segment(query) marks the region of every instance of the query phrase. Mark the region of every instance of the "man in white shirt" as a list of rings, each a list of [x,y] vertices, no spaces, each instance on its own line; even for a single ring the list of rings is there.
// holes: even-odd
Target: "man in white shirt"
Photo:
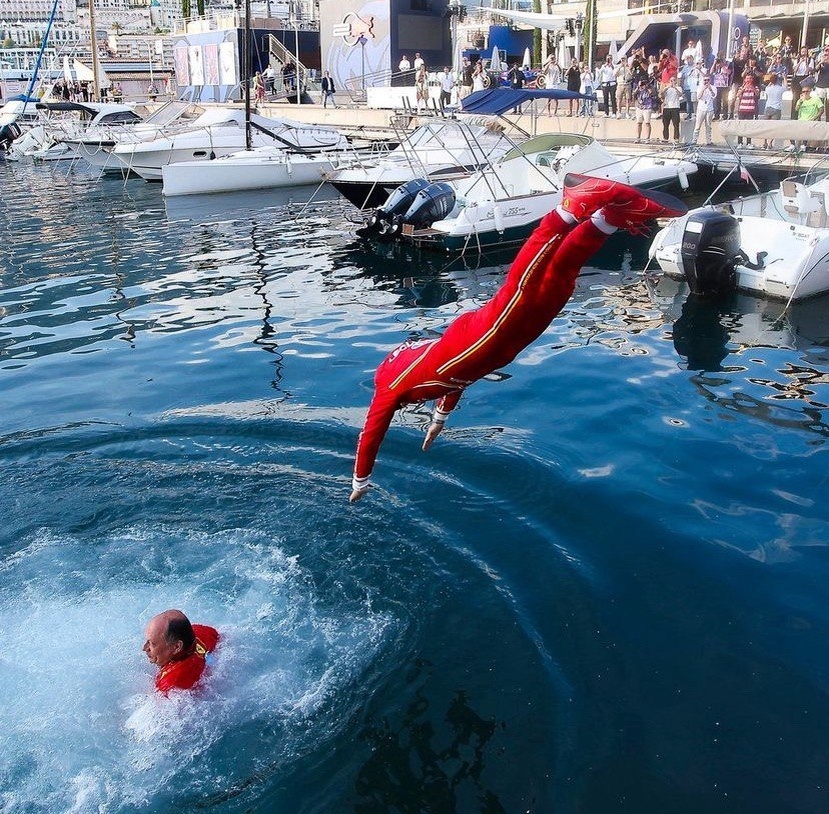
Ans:
[[[402,59],[401,59],[398,67],[400,72],[408,72],[411,68],[411,64],[408,59],[406,55],[403,55]]]
[[[616,72],[612,62],[612,57],[608,55],[605,62],[599,70],[598,77],[603,96],[603,101],[606,117],[617,115],[616,99],[617,81]]]
[[[697,89],[697,93],[696,124],[693,135],[692,143],[698,143],[698,137],[704,124],[706,131],[706,146],[712,146],[712,123],[715,99],[717,94],[712,84],[710,76],[703,75],[702,80]]]
[[[415,72],[419,71],[420,69],[425,63],[420,54],[416,52],[414,60],[413,65]]]

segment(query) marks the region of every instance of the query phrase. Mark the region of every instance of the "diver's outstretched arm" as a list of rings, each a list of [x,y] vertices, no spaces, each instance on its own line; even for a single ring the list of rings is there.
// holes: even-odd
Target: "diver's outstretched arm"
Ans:
[[[361,499],[368,490],[370,483],[370,476],[381,444],[399,404],[395,398],[389,395],[387,391],[376,392],[370,405],[363,428],[358,439],[351,493],[349,499],[352,504]]]

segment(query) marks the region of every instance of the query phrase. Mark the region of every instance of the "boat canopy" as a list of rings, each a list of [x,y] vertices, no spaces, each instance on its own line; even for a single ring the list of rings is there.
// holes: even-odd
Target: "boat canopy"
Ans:
[[[754,138],[777,139],[790,139],[821,142],[829,141],[829,122],[821,121],[791,120],[728,120],[720,122],[720,134],[726,137],[745,136]]]
[[[466,114],[481,114],[500,115],[528,101],[545,100],[595,99],[594,95],[584,95],[576,92],[559,89],[534,90],[530,89],[493,88],[488,90],[477,91],[464,98],[462,112]]]

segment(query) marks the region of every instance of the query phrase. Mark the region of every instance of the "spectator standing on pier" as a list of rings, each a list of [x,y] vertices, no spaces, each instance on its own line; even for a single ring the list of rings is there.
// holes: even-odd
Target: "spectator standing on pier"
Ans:
[[[823,47],[822,57],[816,69],[816,81],[814,89],[814,93],[823,103],[824,109],[829,101],[829,44]],[[829,120],[829,114],[827,114],[827,120]]]
[[[716,59],[712,67],[711,72],[712,86],[716,93],[716,99],[714,104],[713,119],[727,118],[728,100],[727,96],[731,83],[731,67],[720,54]]]
[[[704,75],[702,82],[697,91],[696,122],[692,140],[694,144],[699,144],[699,135],[704,125],[706,132],[706,146],[712,146],[712,120],[715,108],[715,103],[718,95],[717,90],[713,87],[712,78]]]
[[[556,89],[561,85],[562,77],[562,72],[555,55],[550,55],[548,58],[543,70],[546,89]],[[558,115],[558,100],[548,99],[547,106],[547,110],[548,116]]]
[[[422,68],[425,68],[425,62],[420,53],[416,52],[413,64],[413,68],[416,73]]]
[[[334,80],[330,75],[330,72],[326,70],[321,81],[321,85],[323,108],[327,107],[329,100],[335,109],[337,106],[334,95],[336,91]]]
[[[616,100],[617,84],[616,72],[612,63],[612,57],[608,55],[605,62],[599,70],[598,78],[602,92],[606,118],[611,115],[616,116],[617,112]]]
[[[615,69],[617,85],[616,96],[616,100],[617,118],[628,118],[630,114],[632,96],[631,79],[631,72],[627,61],[623,58],[618,61]],[[624,117],[622,112],[624,107]]]
[[[667,49],[663,49],[661,53],[658,65],[658,70],[660,90],[663,90],[668,87],[672,78],[676,78],[678,74],[678,61],[675,55]]]
[[[254,96],[256,104],[264,103],[265,99],[265,88],[264,79],[259,71],[257,71],[254,76],[253,83]]]
[[[267,94],[272,94],[274,90],[275,74],[273,67],[269,64],[263,73],[263,77],[265,85],[265,90]]]
[[[421,105],[424,110],[428,109],[429,98],[428,79],[425,65],[421,63],[420,68],[416,71],[415,85],[417,112],[421,112]]]
[[[520,65],[516,61],[507,75],[507,77],[511,90],[519,90],[523,89],[525,81],[524,72]],[[513,114],[520,114],[520,104],[513,108]]]
[[[639,143],[643,141],[642,137],[644,133],[644,143],[650,143],[651,129],[651,118],[656,102],[656,97],[655,92],[650,83],[645,80],[640,80],[639,85],[634,95],[636,106],[636,119],[637,129],[635,142]]]
[[[581,70],[576,59],[572,58],[570,67],[566,71],[567,90],[573,92],[579,92],[581,83]],[[578,109],[578,99],[570,99],[569,106],[568,116],[574,116]]]
[[[472,91],[475,92],[486,89],[486,74],[484,70],[482,61],[478,60],[475,64],[472,74]]]
[[[468,59],[469,58],[464,58],[460,73],[460,80],[458,96],[460,102],[472,92],[473,86],[473,68]]]
[[[737,118],[738,104],[739,93],[743,85],[745,69],[748,62],[748,47],[741,47],[738,53],[731,61],[731,86],[728,99],[727,114],[725,118]]]
[[[795,53],[795,49],[790,36],[786,36],[779,50],[783,62],[787,69],[787,73],[791,74],[793,70]]]
[[[594,113],[595,79],[591,70],[587,63],[581,63],[580,68],[580,81],[579,92],[583,95],[592,98],[587,98],[582,100],[580,116],[587,117],[592,117]]]
[[[694,100],[696,96],[696,91],[701,79],[701,73],[694,59],[690,55],[685,57],[684,63],[679,74],[679,85],[682,90],[686,106],[686,118],[690,119],[694,117]]]
[[[401,73],[405,74],[411,70],[411,64],[406,55],[404,54],[400,60],[398,68]]]
[[[799,99],[803,81],[813,74],[815,66],[814,61],[809,54],[808,48],[802,47],[794,64],[792,75],[792,97],[795,102]]]
[[[757,118],[757,115],[759,103],[760,91],[756,84],[752,73],[747,73],[740,88],[737,93],[736,105],[737,111],[737,118],[740,120],[753,120]],[[743,144],[743,137],[738,135],[737,140],[738,147]],[[746,136],[746,145],[751,146],[751,139]]]
[[[765,88],[766,102],[762,118],[765,120],[780,120],[782,116],[782,99],[785,88],[786,80],[778,74],[773,72],[769,74],[768,83]],[[774,144],[767,139],[764,142],[764,149],[770,148]]]
[[[452,94],[452,90],[454,86],[454,81],[450,66],[445,66],[443,71],[439,76],[440,85],[441,89],[440,94],[440,106],[441,110],[451,104]]]
[[[662,107],[663,135],[663,141],[668,143],[670,125],[673,124],[674,143],[679,145],[680,141],[679,131],[680,123],[680,106],[683,95],[682,91],[677,85],[677,81],[676,77],[672,77],[667,87],[661,91]]]

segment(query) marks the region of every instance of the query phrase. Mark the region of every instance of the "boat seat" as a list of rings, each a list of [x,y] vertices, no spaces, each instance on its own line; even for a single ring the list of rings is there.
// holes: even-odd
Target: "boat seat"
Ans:
[[[814,214],[819,215],[821,210],[826,211],[823,194],[810,191],[804,184],[790,180],[783,180],[780,186],[781,199],[784,211],[803,224]]]
[[[546,152],[538,155],[535,163],[540,166],[553,168],[557,159],[557,153]]]
[[[806,225],[810,227],[821,228],[826,228],[829,224],[829,214],[827,213],[826,198],[825,193],[810,191],[810,198],[814,203],[814,207],[810,209],[807,218]]]

